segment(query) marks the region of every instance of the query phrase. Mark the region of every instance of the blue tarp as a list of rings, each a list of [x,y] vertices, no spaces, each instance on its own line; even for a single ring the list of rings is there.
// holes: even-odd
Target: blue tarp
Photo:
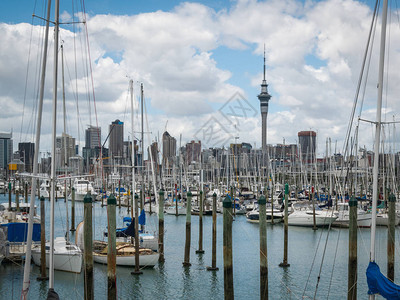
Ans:
[[[369,288],[368,293],[369,295],[378,294],[382,295],[385,299],[396,300],[400,300],[400,287],[394,283],[381,273],[378,265],[374,262],[370,262],[366,272],[368,287]]]
[[[140,225],[145,225],[146,221],[146,218],[145,211],[143,208],[139,217],[138,222]]]
[[[1,224],[2,227],[7,227],[7,240],[10,242],[26,242],[27,240],[28,223],[22,222],[17,222],[13,223]],[[33,224],[33,229],[32,240],[35,241],[40,241],[41,230],[40,225],[41,224]]]

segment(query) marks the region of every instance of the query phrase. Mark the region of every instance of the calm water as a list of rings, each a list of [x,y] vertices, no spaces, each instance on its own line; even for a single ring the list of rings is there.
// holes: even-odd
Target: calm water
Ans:
[[[332,229],[329,235],[324,260],[322,254],[327,240],[327,229],[320,229],[314,232],[311,228],[289,227],[289,249],[288,260],[291,266],[285,269],[278,267],[283,258],[283,226],[279,224],[273,226],[267,225],[269,281],[269,291],[270,299],[307,299],[313,299],[316,292],[316,299],[346,299],[347,291],[348,229]],[[165,215],[165,263],[157,266],[153,269],[144,269],[141,276],[130,275],[131,268],[117,267],[117,281],[118,299],[223,299],[222,215],[217,216],[217,265],[221,270],[213,272],[207,271],[206,267],[211,265],[211,248],[212,218],[208,216],[203,217],[204,233],[203,243],[204,255],[199,255],[194,252],[198,249],[198,216],[192,216],[191,267],[186,269],[182,267],[185,239],[185,216],[178,217]],[[259,299],[259,236],[258,225],[247,222],[245,216],[237,216],[233,224],[233,253],[234,291],[236,299]],[[22,286],[23,266],[18,263],[3,263],[0,267],[0,299],[19,299]],[[55,288],[61,299],[83,299],[83,274],[72,274],[55,271]],[[370,231],[366,229],[359,229],[358,244],[359,269],[358,271],[358,299],[367,299],[367,288],[365,272],[369,258]],[[94,264],[95,299],[107,299],[107,266]],[[47,282],[35,281],[41,270],[32,264],[30,295],[30,299],[45,299],[47,294]],[[377,231],[377,260],[382,272],[386,274],[386,255],[387,229],[381,226]],[[100,203],[95,203],[93,217],[95,226],[94,231],[95,239],[102,239],[102,233],[106,228],[107,218],[106,207],[102,208]],[[63,200],[59,200],[55,205],[56,236],[63,236],[66,226],[65,204]],[[155,230],[158,225],[157,216],[147,216],[147,229]],[[83,217],[83,203],[76,203],[76,226]],[[128,215],[125,208],[117,209],[117,226],[122,226],[122,217]],[[399,281],[399,251],[396,251],[395,281]],[[0,195],[0,203],[8,201],[8,195]],[[49,201],[46,201],[46,221],[49,217]],[[318,272],[321,272],[319,284],[317,289]],[[398,228],[396,234],[396,241],[400,240]],[[49,236],[48,221],[46,227],[46,235]]]

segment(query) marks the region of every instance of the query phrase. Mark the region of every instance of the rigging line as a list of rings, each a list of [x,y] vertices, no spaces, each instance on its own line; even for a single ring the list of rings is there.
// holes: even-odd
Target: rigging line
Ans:
[[[316,258],[318,251],[319,247],[322,237],[323,230],[321,230],[321,232],[314,255],[310,270],[308,276],[303,292],[302,296],[304,299],[307,287],[308,284],[311,276],[312,271],[314,267],[314,264],[316,260]]]
[[[338,250],[339,243],[340,239],[341,231],[343,230],[339,230],[338,236],[337,240],[336,245],[334,256],[333,262],[332,265],[332,269],[329,283],[328,287],[327,298],[325,299],[329,299],[330,292],[332,284],[332,282],[335,266]]]
[[[352,124],[354,119],[355,110],[357,105],[359,93],[363,76],[365,68],[365,64],[369,47],[371,40],[371,38],[374,21],[377,15],[377,8],[379,0],[377,0],[375,6],[373,16],[371,23],[366,46],[364,53],[362,65],[357,86],[352,109],[349,120],[349,124],[347,130],[345,140],[343,152],[344,153],[344,157],[346,156],[349,137],[351,133],[352,128]]]

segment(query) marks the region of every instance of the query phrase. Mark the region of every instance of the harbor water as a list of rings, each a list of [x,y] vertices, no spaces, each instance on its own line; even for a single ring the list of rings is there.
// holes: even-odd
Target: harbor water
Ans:
[[[327,239],[328,230],[320,228],[314,232],[311,228],[289,227],[288,268],[278,267],[283,259],[283,224],[272,225],[267,224],[269,299],[347,299],[348,241],[348,229],[332,228]],[[192,216],[192,235],[190,259],[191,267],[183,267],[186,216],[165,215],[165,262],[157,265],[152,269],[143,269],[143,275],[130,275],[134,268],[117,267],[117,294],[119,299],[223,299],[224,295],[223,280],[222,225],[222,214],[217,215],[217,266],[220,271],[207,271],[206,267],[211,265],[212,216],[203,216],[203,244],[204,254],[195,254],[198,247],[198,216]],[[233,225],[233,262],[234,294],[236,299],[260,299],[259,268],[259,225],[247,222],[245,216],[236,216]],[[22,291],[23,265],[19,262],[3,262],[0,266],[0,299],[19,299]],[[77,274],[55,271],[55,289],[61,299],[84,299],[83,291],[84,273]],[[361,227],[358,231],[358,299],[367,299],[367,285],[365,272],[369,261],[370,239],[370,229]],[[101,207],[100,201],[93,204],[94,238],[102,240],[107,227],[107,207]],[[94,263],[95,299],[107,299],[107,266]],[[39,267],[32,264],[29,299],[45,299],[47,295],[48,282],[35,280],[40,274]],[[381,269],[382,273],[386,274],[386,261],[387,227],[377,227],[376,260]],[[64,236],[66,231],[66,212],[64,199],[59,199],[55,205],[55,236]],[[158,224],[157,215],[146,215],[146,231],[156,231]],[[117,207],[117,227],[123,227],[122,218],[128,216],[127,209]],[[75,226],[83,219],[83,203],[77,202]],[[399,278],[400,263],[399,251],[395,251],[395,283]],[[50,203],[46,200],[46,237],[49,238],[49,217]],[[8,195],[1,194],[0,203],[8,202]],[[396,247],[400,239],[398,227],[396,229]],[[36,202],[38,213],[40,202]],[[69,201],[69,212],[72,207]],[[73,233],[70,240],[74,240]]]

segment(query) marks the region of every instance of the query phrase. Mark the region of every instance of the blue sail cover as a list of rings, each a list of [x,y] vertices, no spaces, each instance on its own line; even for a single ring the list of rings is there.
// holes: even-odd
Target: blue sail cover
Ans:
[[[140,215],[139,214],[138,223],[141,225],[145,225],[146,221],[146,218],[145,211],[143,208]]]
[[[1,224],[2,227],[7,227],[7,240],[10,242],[26,242],[27,240],[28,223],[22,222],[14,222],[16,223],[11,223]],[[34,223],[33,226],[32,240],[35,241],[40,241],[40,235],[41,231],[40,224],[39,224]]]
[[[400,300],[400,286],[394,283],[381,273],[378,265],[374,262],[370,262],[366,272],[368,287],[369,288],[368,293],[369,295],[378,294],[382,295],[385,299],[396,300]]]

